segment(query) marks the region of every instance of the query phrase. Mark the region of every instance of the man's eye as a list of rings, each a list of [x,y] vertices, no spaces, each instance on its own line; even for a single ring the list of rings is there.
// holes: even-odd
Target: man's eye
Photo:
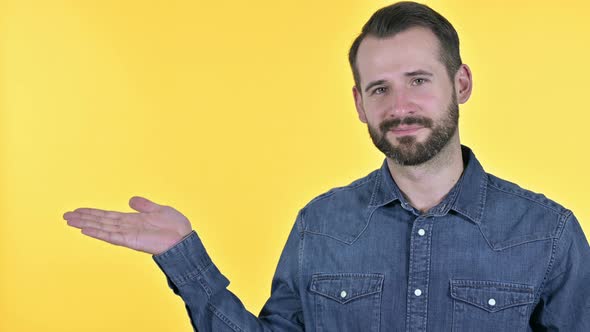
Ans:
[[[381,94],[385,92],[386,88],[384,87],[379,87],[380,88],[376,88],[374,91],[373,89],[373,94]]]
[[[416,78],[416,79],[412,81],[412,85],[420,85],[424,84],[427,80],[423,78]]]

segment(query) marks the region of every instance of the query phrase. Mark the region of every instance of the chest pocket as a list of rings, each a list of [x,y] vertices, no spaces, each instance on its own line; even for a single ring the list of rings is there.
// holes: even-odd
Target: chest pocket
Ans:
[[[451,280],[451,295],[454,300],[453,309],[453,331],[477,331],[481,332],[492,331],[523,331],[528,321],[528,310],[534,298],[534,287],[527,285],[503,282],[470,280]]]
[[[383,279],[383,274],[355,273],[345,273],[327,274],[313,274],[311,281],[309,291],[314,294],[316,331],[358,331],[379,332],[381,309],[381,299]]]

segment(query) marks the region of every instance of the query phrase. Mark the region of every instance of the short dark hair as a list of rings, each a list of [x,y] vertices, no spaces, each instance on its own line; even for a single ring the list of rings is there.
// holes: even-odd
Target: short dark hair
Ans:
[[[459,50],[459,40],[457,32],[449,21],[437,12],[425,5],[414,2],[406,1],[402,1],[382,8],[375,12],[362,28],[362,31],[353,42],[349,52],[349,60],[353,74],[355,84],[358,90],[362,91],[360,84],[360,75],[357,67],[356,60],[358,49],[363,39],[368,35],[380,38],[390,37],[398,33],[413,27],[422,27],[427,28],[433,32],[439,41],[440,47],[440,60],[445,66],[451,82],[462,63]]]

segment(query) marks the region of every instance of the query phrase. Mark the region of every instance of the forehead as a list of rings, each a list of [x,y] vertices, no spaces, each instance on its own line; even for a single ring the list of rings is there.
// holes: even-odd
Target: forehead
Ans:
[[[406,71],[410,71],[418,69],[428,70],[437,73],[441,70],[444,70],[444,66],[440,60],[440,44],[433,32],[426,28],[418,27],[414,27],[398,33],[393,36],[384,38],[379,38],[370,35],[365,37],[359,46],[357,57],[357,67],[363,83],[373,79],[378,75],[390,75],[401,74]]]

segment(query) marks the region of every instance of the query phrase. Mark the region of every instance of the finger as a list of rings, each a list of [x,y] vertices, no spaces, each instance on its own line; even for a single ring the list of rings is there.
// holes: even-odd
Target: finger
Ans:
[[[78,219],[71,219],[66,223],[70,226],[83,229],[84,228],[91,228],[98,229],[109,232],[121,232],[126,230],[119,225],[106,224],[94,221]]]
[[[81,232],[85,235],[116,245],[120,245],[125,246],[125,238],[123,234],[119,232],[110,232],[99,229],[91,228],[83,228]]]
[[[145,198],[140,196],[135,196],[131,198],[129,202],[129,206],[135,210],[141,212],[155,212],[161,208],[161,205],[160,205]]]
[[[91,215],[103,218],[116,219],[118,219],[122,217],[126,213],[123,213],[115,211],[110,211],[98,209],[90,208],[78,208],[73,211],[82,214]]]
[[[64,219],[71,221],[75,220],[78,221],[91,221],[111,225],[115,225],[123,227],[133,224],[129,218],[124,218],[112,219],[98,216],[90,214],[74,212],[68,212],[64,215]]]

